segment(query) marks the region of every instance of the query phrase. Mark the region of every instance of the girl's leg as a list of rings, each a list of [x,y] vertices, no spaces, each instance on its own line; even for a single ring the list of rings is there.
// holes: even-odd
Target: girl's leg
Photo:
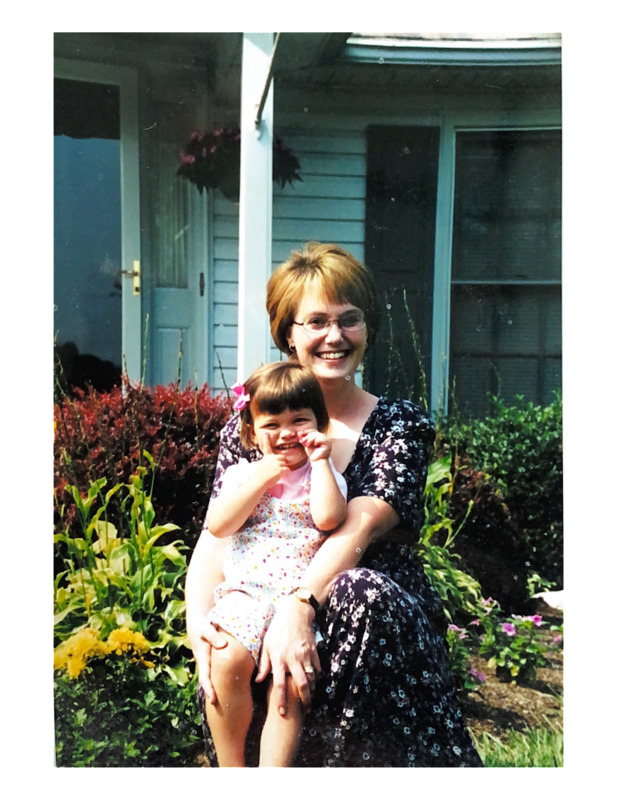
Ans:
[[[217,697],[217,702],[214,706],[206,700],[206,716],[213,740],[220,767],[245,767],[245,742],[253,713],[253,707],[250,684],[256,664],[253,657],[246,648],[230,635],[221,630],[229,643],[222,649],[212,649],[211,664],[211,678]]]
[[[287,711],[285,717],[280,715],[276,704],[273,700],[272,684],[269,689],[267,704],[267,714],[261,737],[259,767],[291,767],[298,748],[302,731],[303,715],[302,705],[299,697],[294,688],[292,681],[288,675],[287,688]]]

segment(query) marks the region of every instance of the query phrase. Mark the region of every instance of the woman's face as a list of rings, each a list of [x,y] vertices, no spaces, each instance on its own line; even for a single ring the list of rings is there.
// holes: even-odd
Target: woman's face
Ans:
[[[311,369],[320,382],[352,378],[364,356],[367,342],[367,326],[355,331],[344,330],[334,321],[325,331],[318,335],[312,334],[301,324],[292,324],[288,336],[288,343],[295,349],[299,362]],[[295,323],[301,323],[316,317],[324,317],[330,320],[338,320],[347,312],[353,311],[360,312],[359,308],[349,303],[339,304],[329,302],[319,292],[309,291],[304,296],[295,314]]]

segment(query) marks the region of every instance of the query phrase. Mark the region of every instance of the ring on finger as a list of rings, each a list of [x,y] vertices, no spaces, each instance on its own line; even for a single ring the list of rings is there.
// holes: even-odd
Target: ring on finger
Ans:
[[[308,665],[303,667],[304,671],[307,675],[312,675],[316,672],[315,671],[312,665]]]

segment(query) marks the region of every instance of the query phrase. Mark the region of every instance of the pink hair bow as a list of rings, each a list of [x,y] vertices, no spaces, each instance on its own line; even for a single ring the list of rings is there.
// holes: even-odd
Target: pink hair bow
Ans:
[[[231,388],[237,398],[234,404],[234,410],[240,411],[245,408],[245,407],[250,400],[250,395],[245,393],[243,385],[239,383],[235,383]]]

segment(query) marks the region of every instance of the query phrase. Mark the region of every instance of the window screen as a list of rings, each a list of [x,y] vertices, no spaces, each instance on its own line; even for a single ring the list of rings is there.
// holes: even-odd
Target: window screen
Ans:
[[[541,404],[550,402],[561,381],[561,139],[558,130],[461,132],[457,134],[451,301],[450,383],[457,408],[468,416],[481,416],[488,411],[490,395],[499,395],[508,402],[518,395]]]

